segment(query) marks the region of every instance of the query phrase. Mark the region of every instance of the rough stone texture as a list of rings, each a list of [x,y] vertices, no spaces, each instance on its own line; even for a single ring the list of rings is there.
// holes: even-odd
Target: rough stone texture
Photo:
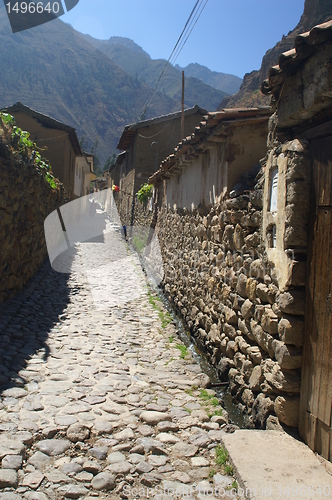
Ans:
[[[17,472],[13,470],[5,469],[0,469],[0,488],[12,487],[16,488],[18,484],[18,481]]]
[[[0,458],[3,466],[0,475],[6,496],[42,500],[54,500],[62,498],[121,498],[124,485],[152,487],[167,479],[192,485],[197,481],[206,478],[215,461],[210,445],[216,446],[224,431],[219,428],[228,422],[228,416],[214,390],[206,387],[211,383],[189,349],[184,358],[178,347],[183,345],[174,324],[163,325],[160,312],[167,318],[165,306],[157,301],[159,311],[152,306],[146,287],[146,278],[140,268],[137,256],[124,263],[127,279],[123,279],[122,271],[114,280],[114,271],[121,262],[120,256],[127,255],[127,247],[121,235],[107,227],[103,236],[111,243],[103,250],[99,242],[80,243],[72,263],[71,275],[56,274],[46,262],[24,291],[0,306],[0,326],[3,333],[0,349],[0,375],[4,374],[5,396],[0,398]],[[112,282],[111,290],[100,287],[103,300],[113,294],[117,299],[122,290],[126,294],[124,303],[97,309],[84,264],[96,263],[114,257],[117,265],[109,264],[106,283]],[[209,399],[203,402],[202,388],[206,388]],[[192,465],[190,459],[195,456],[202,459]],[[16,331],[22,331],[22,338],[15,338]],[[217,329],[205,326],[207,334]],[[133,298],[133,290],[140,293]],[[144,424],[147,419],[154,425]]]
[[[303,344],[304,326],[303,317],[292,316],[290,315],[285,316],[279,321],[278,328],[278,333],[281,340],[287,344],[292,344],[298,346],[302,346]]]
[[[0,184],[2,188],[0,198],[0,239],[2,243],[1,249],[0,272],[0,303],[11,297],[24,286],[40,267],[47,254],[44,232],[44,220],[51,212],[65,202],[64,188],[58,183],[57,189],[52,189],[46,182],[43,174],[36,167],[32,161],[21,159],[9,152],[3,142],[5,137],[2,135],[1,142],[0,165]],[[11,133],[9,129],[7,134]]]
[[[292,398],[285,396],[278,396],[275,401],[274,405],[274,409],[277,417],[278,417],[279,421],[288,426],[293,427],[298,427],[299,415],[299,398]]]
[[[283,313],[295,315],[304,315],[305,299],[305,295],[304,291],[300,290],[295,290],[291,292],[285,292],[278,295],[276,299],[276,304],[280,309]]]
[[[246,202],[239,196],[220,204],[207,208],[204,212],[159,208],[154,219],[162,253],[164,276],[163,284],[166,295],[187,323],[191,333],[205,349],[210,360],[218,369],[221,380],[230,379],[231,392],[250,416],[256,411],[255,400],[259,394],[297,394],[300,388],[301,346],[303,342],[304,289],[279,290],[274,270],[264,256],[264,245],[260,238],[262,221],[262,207]],[[292,184],[289,188],[289,204],[293,199],[297,186]],[[255,425],[265,425],[266,418],[255,418]],[[290,184],[299,172],[288,174]],[[292,166],[296,161],[296,152],[292,151]],[[274,413],[273,405],[269,405],[269,412]],[[216,240],[216,228],[220,234]]]
[[[90,432],[89,428],[81,424],[77,423],[76,423],[72,425],[67,429],[67,436],[69,440],[75,443],[79,441],[84,441],[89,438],[90,434]]]
[[[47,440],[41,441],[37,444],[37,448],[43,453],[50,456],[55,456],[59,455],[63,453],[70,447],[70,443],[68,440],[58,439],[49,439]]]

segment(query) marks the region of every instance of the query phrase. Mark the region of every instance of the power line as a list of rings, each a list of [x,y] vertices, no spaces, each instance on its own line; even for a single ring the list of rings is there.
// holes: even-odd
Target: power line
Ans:
[[[205,0],[197,0],[183,29],[173,49],[171,54],[168,59],[155,85],[151,95],[147,101],[142,111],[140,119],[144,116],[147,109],[157,89],[157,87],[169,64],[171,59],[187,30],[188,24],[190,28],[192,23],[191,20],[193,16],[196,16],[195,12],[201,2]],[[193,27],[194,27],[200,16],[208,0],[206,2],[197,19]],[[184,43],[180,51],[181,51],[189,36],[193,28],[192,28]]]
[[[188,39],[198,21],[204,9],[207,4],[208,0],[206,0],[194,23],[190,31],[182,45],[178,50],[174,57],[173,61],[172,59],[172,63],[173,65],[180,54]],[[192,23],[194,21],[193,19]]]
[[[202,4],[203,6],[204,0],[200,0],[200,4],[190,22],[187,26],[182,38],[183,43],[179,45],[179,46],[175,52],[174,50],[174,54],[173,58],[171,55],[171,59],[170,62],[173,66],[175,62],[182,50],[191,33],[202,13],[206,5],[208,0],[206,0],[206,1],[203,7],[199,13],[200,6],[201,8]],[[165,74],[166,77],[167,72],[171,66],[169,65]],[[186,39],[183,41],[184,37]]]

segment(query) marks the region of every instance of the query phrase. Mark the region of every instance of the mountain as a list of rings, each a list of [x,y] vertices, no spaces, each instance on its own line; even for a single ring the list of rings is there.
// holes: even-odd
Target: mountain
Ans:
[[[112,37],[108,40],[98,40],[88,35],[81,35],[87,40],[107,56],[120,67],[138,81],[145,83],[153,88],[157,81],[166,64],[166,60],[162,59],[154,60],[140,47],[131,40],[127,38],[117,37]],[[210,110],[215,110],[222,98],[228,94],[224,91],[219,90],[205,83],[200,79],[189,76],[185,81],[185,106],[191,107],[197,104],[203,108]],[[182,82],[182,75],[180,71],[171,65],[169,65],[163,77],[158,85],[158,90],[173,99],[181,100]]]
[[[257,71],[253,71],[245,75],[242,84],[238,93],[232,96],[224,98],[219,105],[218,109],[233,107],[247,107],[263,105],[270,105],[270,97],[262,94],[259,89],[261,84],[268,76],[269,68],[277,64],[280,54],[294,48],[295,43],[295,39],[298,34],[306,32],[316,25],[332,19],[332,4],[331,0],[305,0],[304,11],[297,26],[279,41],[274,47],[267,51],[262,60],[261,68]]]
[[[32,29],[12,34],[5,9],[0,10],[0,70],[0,109],[19,101],[39,112],[46,114],[75,128],[78,136],[84,135],[92,145],[97,137],[99,144],[98,151],[102,164],[110,153],[116,150],[116,145],[125,125],[136,121],[151,93],[151,88],[143,82],[131,76],[118,66],[108,57],[94,47],[71,27],[59,19]],[[146,118],[181,110],[180,101],[172,98],[162,92],[156,92],[146,113]]]
[[[185,71],[185,76],[190,77],[194,77],[202,81],[206,84],[214,88],[225,92],[229,94],[235,94],[239,89],[242,82],[242,79],[234,75],[228,74],[212,71],[206,67],[201,65],[197,63],[192,63],[183,68],[178,65],[174,67],[180,71]]]

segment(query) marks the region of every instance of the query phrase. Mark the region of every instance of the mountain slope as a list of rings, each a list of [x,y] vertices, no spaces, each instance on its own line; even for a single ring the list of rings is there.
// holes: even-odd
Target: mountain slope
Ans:
[[[166,64],[166,60],[162,59],[153,60],[143,49],[130,40],[119,37],[112,37],[108,40],[97,40],[88,35],[83,35],[86,39],[107,56],[120,67],[134,78],[152,87],[154,87],[158,79]],[[191,107],[197,104],[202,107],[209,110],[215,110],[221,99],[227,94],[224,91],[218,90],[195,78],[191,77],[187,77],[185,81],[185,105]],[[181,72],[170,64],[167,69],[162,79],[158,85],[158,90],[172,98],[181,99],[182,77]]]
[[[242,79],[234,75],[228,74],[212,71],[208,68],[197,63],[192,63],[183,68],[178,65],[174,66],[180,71],[184,70],[186,76],[190,77],[194,77],[202,81],[206,84],[214,88],[225,92],[229,94],[235,94],[239,89],[242,82]]]
[[[316,25],[324,22],[332,18],[332,4],[331,0],[305,0],[304,11],[297,26],[285,36],[272,48],[267,51],[262,60],[261,68],[257,71],[253,71],[245,75],[239,91],[236,95],[224,98],[219,105],[218,109],[229,107],[238,107],[236,106],[247,107],[261,105],[269,105],[270,101],[270,97],[262,94],[259,89],[262,82],[268,75],[269,68],[278,63],[278,59],[280,54],[294,48],[295,39],[298,34],[308,31]]]
[[[72,28],[58,19],[44,25],[19,33],[12,34],[9,25],[5,10],[0,9],[0,42],[1,46],[0,59],[1,68],[0,77],[1,92],[0,97],[0,108],[6,107],[18,101],[38,111],[49,115],[75,128],[79,137],[84,135],[89,139],[91,145],[97,137],[99,141],[99,152],[102,163],[109,153],[115,151],[118,140],[125,125],[136,121],[151,93],[151,88],[127,74],[106,56],[97,50]],[[166,95],[157,91],[147,111],[146,118],[175,111],[180,109],[180,103]]]

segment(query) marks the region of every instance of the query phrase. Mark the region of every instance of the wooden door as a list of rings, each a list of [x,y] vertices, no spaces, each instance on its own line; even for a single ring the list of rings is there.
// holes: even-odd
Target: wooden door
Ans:
[[[331,418],[332,396],[332,136],[314,140],[311,144],[312,152],[313,183],[313,190],[311,216],[311,232],[308,258],[309,262],[306,295],[305,333],[303,355],[299,430],[302,437],[312,450],[316,451],[328,460],[332,461],[332,423]]]

